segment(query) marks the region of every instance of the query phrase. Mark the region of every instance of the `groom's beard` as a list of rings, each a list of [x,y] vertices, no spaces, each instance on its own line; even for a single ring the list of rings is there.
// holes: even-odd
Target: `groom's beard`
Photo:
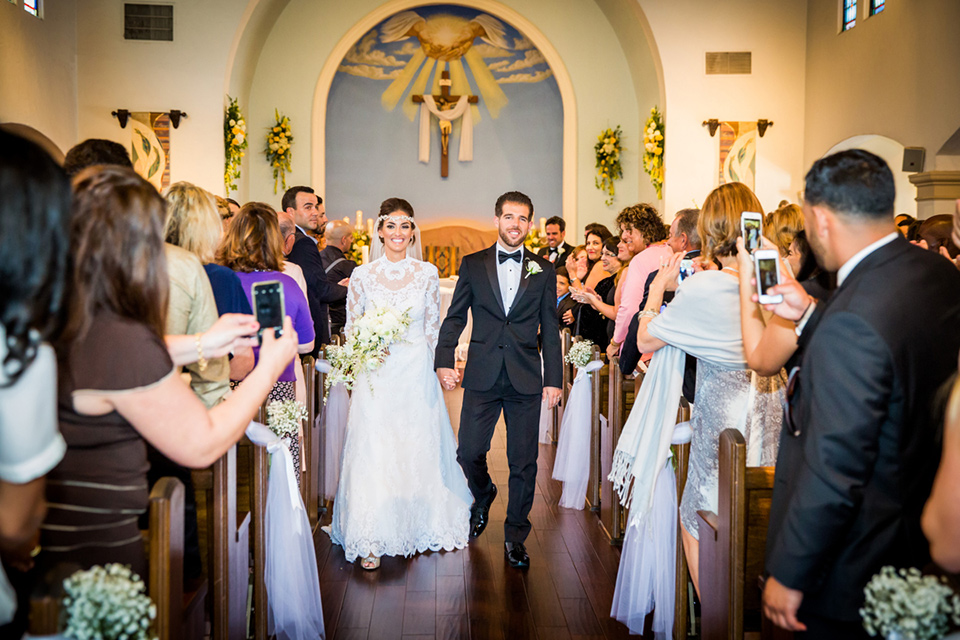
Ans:
[[[520,231],[519,227],[503,230],[498,230],[499,238],[506,247],[515,248],[522,246],[526,237],[526,234],[521,234],[515,244],[506,233],[509,231]]]

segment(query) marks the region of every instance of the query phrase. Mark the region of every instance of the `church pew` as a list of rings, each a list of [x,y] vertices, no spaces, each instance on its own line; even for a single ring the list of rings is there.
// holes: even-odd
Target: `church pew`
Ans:
[[[757,580],[763,575],[765,545],[774,475],[774,467],[746,467],[746,443],[741,433],[733,428],[720,433],[719,450],[719,496],[717,513],[698,511],[702,640],[741,640],[747,631],[760,631],[760,593]]]
[[[676,573],[676,584],[673,640],[686,640],[689,626],[689,604],[688,596],[691,584],[686,558],[683,549],[678,513]],[[690,443],[671,446],[675,461],[678,505],[682,499],[683,492],[685,488],[689,465]],[[690,406],[685,399],[681,399],[677,417],[677,424],[690,420]]]
[[[250,447],[251,459],[250,488],[250,514],[252,518],[252,538],[251,542],[253,566],[252,576],[253,588],[253,637],[257,640],[267,640],[267,595],[265,581],[266,549],[265,515],[268,484],[268,454],[265,447],[254,445]],[[267,425],[266,401],[259,409],[258,421]]]
[[[316,371],[315,360],[311,357],[303,358],[302,365],[306,390],[306,400],[307,420],[303,427],[303,437],[301,445],[301,455],[304,469],[301,481],[301,492],[311,528],[315,530],[318,524],[319,516],[318,512],[320,491],[323,474],[323,454],[321,430],[316,424],[316,417],[321,414],[323,399],[322,387],[318,391],[317,380],[321,375]]]
[[[601,479],[601,419],[601,379],[603,375],[602,368],[591,375],[591,435],[589,457],[590,455],[590,472],[587,491],[587,501],[592,511],[599,511],[601,507],[600,485]],[[600,348],[595,344],[592,351],[591,360],[601,360]]]
[[[206,505],[208,526],[207,534],[210,541],[209,572],[212,595],[211,634],[212,640],[238,640],[246,638],[246,614],[249,571],[249,540],[251,517],[250,513],[245,513],[238,526],[237,471],[237,446],[232,446],[213,466],[212,485]]]
[[[624,376],[619,369],[618,356],[609,361],[607,372],[608,378],[608,397],[606,418],[607,427],[603,434],[607,444],[601,443],[601,450],[609,452],[600,464],[609,468],[612,464],[612,459],[624,425],[635,400],[635,386],[633,378]],[[622,543],[625,527],[626,510],[622,506],[612,488],[612,483],[607,479],[608,471],[601,478],[600,514],[602,527],[612,543],[618,545]],[[610,495],[610,500],[604,502],[603,496]]]
[[[558,442],[560,428],[568,393],[568,386],[572,381],[570,370],[572,366],[566,363],[566,357],[573,342],[571,332],[566,328],[560,331],[562,374],[561,397],[554,411],[554,423],[552,437],[554,443]]]

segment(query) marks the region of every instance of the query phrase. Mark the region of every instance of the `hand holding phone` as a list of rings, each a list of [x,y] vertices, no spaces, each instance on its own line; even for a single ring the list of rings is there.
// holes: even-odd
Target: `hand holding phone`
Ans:
[[[255,315],[260,327],[257,333],[258,341],[262,343],[263,331],[268,328],[273,328],[277,337],[282,336],[285,316],[285,310],[282,283],[276,280],[254,283],[252,289]]]
[[[754,252],[755,269],[758,297],[758,302],[765,305],[770,304],[780,304],[783,300],[783,296],[778,294],[770,294],[766,292],[771,288],[781,283],[779,267],[779,252],[775,250],[761,249]]]
[[[693,259],[683,258],[680,263],[680,271],[678,277],[678,284],[682,283],[683,280],[695,273],[695,265]]]
[[[761,242],[763,218],[762,213],[744,211],[741,215],[741,234],[744,239],[744,244],[747,251],[752,253],[761,247]]]

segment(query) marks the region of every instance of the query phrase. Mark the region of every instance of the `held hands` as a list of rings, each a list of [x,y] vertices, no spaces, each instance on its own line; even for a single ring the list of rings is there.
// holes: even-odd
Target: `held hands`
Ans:
[[[436,371],[437,378],[442,388],[448,391],[450,391],[454,389],[460,378],[459,374],[456,369],[439,367]]]
[[[256,335],[259,325],[254,316],[243,314],[224,314],[208,330],[201,335],[201,341],[204,358],[219,358],[244,347],[251,347],[257,345]]]
[[[796,614],[802,602],[804,593],[791,589],[778,582],[772,575],[766,579],[762,599],[763,612],[773,623],[782,628],[791,631],[806,631],[806,626],[797,619]]]
[[[286,315],[281,337],[276,338],[274,328],[268,328],[263,331],[263,338],[259,354],[259,361],[257,367],[267,367],[273,378],[277,378],[297,354],[298,338],[290,317]]]
[[[561,389],[556,387],[543,387],[542,397],[543,401],[547,403],[547,408],[550,409],[554,408],[559,403],[561,396]]]

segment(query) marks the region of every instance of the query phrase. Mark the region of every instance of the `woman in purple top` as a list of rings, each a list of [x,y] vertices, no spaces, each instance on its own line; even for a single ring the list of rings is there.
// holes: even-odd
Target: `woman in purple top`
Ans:
[[[247,203],[234,218],[224,235],[223,240],[217,252],[217,263],[236,271],[248,300],[253,308],[252,288],[255,283],[274,280],[282,282],[286,316],[290,316],[299,337],[299,352],[303,354],[312,351],[315,337],[313,325],[306,297],[295,281],[281,272],[283,263],[282,240],[277,215],[266,203]],[[291,362],[281,375],[267,401],[294,399],[295,363]],[[255,357],[259,353],[255,347]]]

